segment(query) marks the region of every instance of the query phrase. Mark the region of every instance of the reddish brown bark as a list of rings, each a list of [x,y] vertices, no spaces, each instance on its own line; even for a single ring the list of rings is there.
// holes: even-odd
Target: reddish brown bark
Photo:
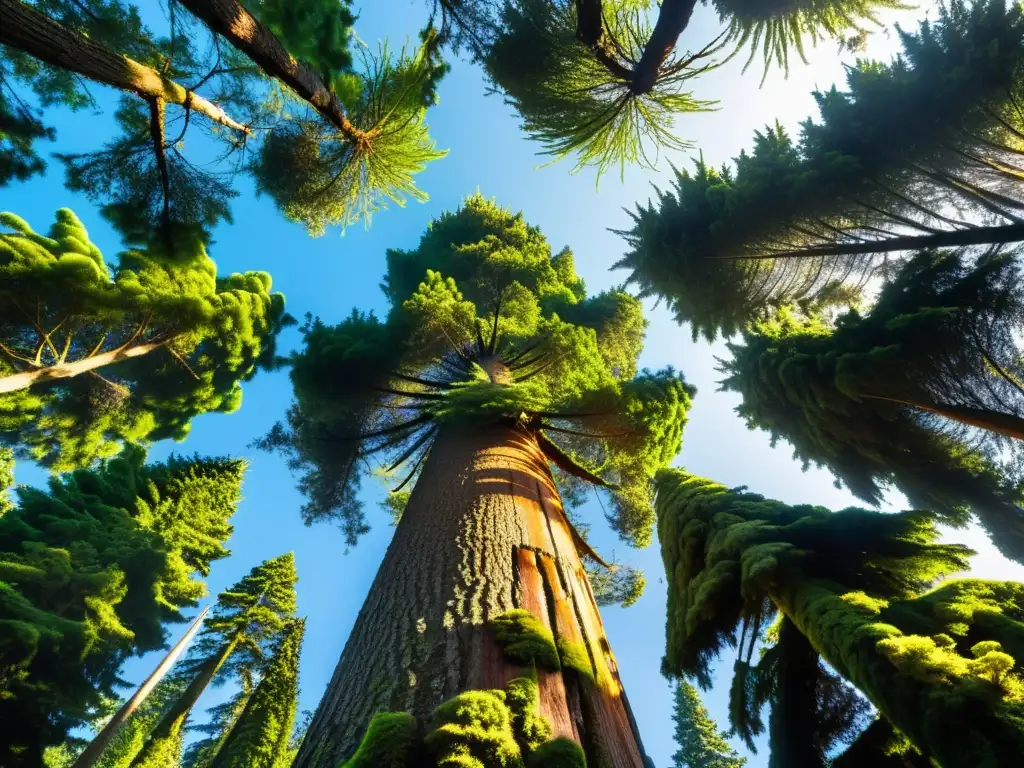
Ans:
[[[298,768],[334,768],[354,753],[375,711],[409,711],[426,720],[437,705],[466,690],[504,687],[508,681],[531,672],[505,658],[486,622],[516,607],[531,611],[559,638],[587,648],[590,674],[537,669],[541,713],[550,720],[555,735],[570,737],[583,745],[593,766],[601,753],[612,768],[643,768],[643,750],[629,714],[613,657],[547,462],[535,438],[527,429],[511,424],[494,424],[478,429],[448,427],[439,433],[294,765]]]

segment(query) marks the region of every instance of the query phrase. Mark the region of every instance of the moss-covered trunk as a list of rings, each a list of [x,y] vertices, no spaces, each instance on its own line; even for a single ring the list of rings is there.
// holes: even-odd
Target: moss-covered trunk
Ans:
[[[533,673],[505,656],[487,622],[513,609],[528,609],[553,631],[562,652],[562,670],[537,668],[541,712],[552,724],[553,736],[565,736],[585,746],[590,766],[642,768],[643,754],[590,588],[545,460],[533,435],[509,422],[478,428],[448,426],[438,435],[294,765],[298,768],[335,768],[355,752],[374,713],[383,711],[410,712],[426,727],[436,706],[468,690],[502,688],[512,679]]]
[[[1024,732],[1019,725],[1024,719],[1024,705],[1003,699],[995,688],[974,677],[927,668],[923,662],[916,668],[899,668],[883,651],[880,641],[904,634],[890,622],[898,618],[894,613],[865,607],[868,600],[845,594],[829,582],[780,577],[771,591],[771,599],[838,673],[859,689],[886,718],[925,754],[946,768],[996,768],[1017,763],[1024,752]]]

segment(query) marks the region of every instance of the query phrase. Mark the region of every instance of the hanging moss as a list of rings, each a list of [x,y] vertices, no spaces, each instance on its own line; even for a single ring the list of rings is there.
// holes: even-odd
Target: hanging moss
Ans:
[[[511,680],[506,687],[506,702],[512,716],[512,725],[515,736],[528,752],[535,750],[550,739],[552,731],[550,723],[539,713],[539,689],[536,681],[528,676]]]
[[[376,714],[370,722],[359,748],[351,758],[342,764],[339,768],[407,768],[412,765],[412,759],[417,753],[417,735],[416,721],[413,715],[403,712],[382,712]]]
[[[513,609],[491,620],[490,624],[506,656],[516,661],[526,664],[535,663],[547,669],[560,670],[559,651],[556,647],[553,635],[536,616],[524,609]]]
[[[565,737],[560,737],[542,745],[531,754],[527,762],[527,768],[587,768],[586,757],[582,748],[575,742]]]
[[[581,642],[574,642],[558,637],[557,645],[562,667],[576,672],[585,678],[593,682],[595,678],[593,667],[585,645]]]
[[[523,768],[522,754],[513,732],[513,717],[506,703],[506,692],[501,690],[478,690],[463,693],[449,700],[435,710],[432,717],[437,726],[426,735],[425,745],[438,768]]]

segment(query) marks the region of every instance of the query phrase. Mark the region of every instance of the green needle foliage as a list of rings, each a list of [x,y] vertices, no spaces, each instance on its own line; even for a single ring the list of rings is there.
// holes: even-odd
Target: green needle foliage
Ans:
[[[658,477],[659,536],[669,581],[668,649],[662,666],[670,674],[691,674],[707,685],[709,662],[726,646],[735,646],[740,625],[740,662],[747,662],[764,620],[778,610],[838,674],[857,687],[916,747],[946,767],[1009,765],[1024,743],[1021,717],[1024,712],[1024,684],[1018,676],[1024,633],[1024,588],[1014,582],[948,581],[928,592],[930,584],[967,566],[965,546],[938,544],[933,515],[923,512],[883,514],[852,508],[837,512],[807,505],[793,506],[723,486],[679,470],[664,470]],[[788,641],[780,631],[778,645]]]
[[[359,75],[350,74],[338,83],[350,92],[338,94],[348,114],[345,131],[304,110],[305,116],[285,123],[268,135],[252,168],[259,190],[271,196],[287,218],[305,224],[310,235],[321,236],[328,226],[346,226],[361,219],[368,224],[373,213],[387,207],[389,201],[403,207],[407,197],[422,203],[429,197],[415,185],[414,177],[432,161],[444,157],[448,151],[437,149],[425,121],[427,108],[436,102],[436,86],[449,67],[440,61],[436,33],[427,29],[419,47],[404,46],[395,56],[384,43],[375,54],[361,43]]]
[[[763,43],[766,69],[773,60],[788,71],[790,49],[796,49],[802,58],[806,43],[863,32],[862,24],[873,22],[878,9],[904,7],[895,0],[782,0],[769,3],[715,2],[726,29],[710,43],[681,52],[677,41],[690,22],[696,0],[665,0],[657,5],[647,0],[509,0],[499,12],[489,4],[440,0],[442,23],[457,30],[456,44],[467,44],[475,57],[482,62],[494,87],[505,94],[522,119],[524,130],[544,146],[544,152],[557,160],[575,154],[577,170],[592,165],[600,175],[615,166],[637,163],[653,168],[662,149],[686,149],[691,143],[679,138],[673,122],[682,115],[713,109],[714,102],[697,99],[685,89],[690,81],[722,64],[719,54],[732,42],[736,51],[750,44],[752,58]]]
[[[1024,512],[1020,490],[996,468],[1006,444],[1024,438],[1019,340],[1022,319],[1020,273],[1013,253],[990,253],[975,261],[959,253],[937,254],[925,251],[914,256],[881,291],[874,309],[863,315],[853,312],[839,317],[834,326],[784,310],[775,319],[751,326],[740,344],[729,344],[732,358],[722,363],[723,389],[739,393],[744,400],[737,410],[751,428],[761,428],[793,445],[796,458],[829,468],[853,493],[871,503],[880,504],[885,487],[892,486],[903,492],[914,507],[932,510],[951,525],[963,525],[972,511],[1005,556],[1024,563]]]
[[[301,633],[291,632],[293,643],[286,645],[289,630],[294,628],[296,570],[293,555],[289,553],[266,561],[252,569],[242,580],[220,594],[196,641],[172,678],[183,683],[183,691],[165,711],[143,747],[130,763],[132,768],[162,768],[179,765],[182,755],[182,739],[186,722],[200,696],[211,683],[220,684],[229,680],[251,681],[262,669],[269,675],[276,660],[282,665],[294,663],[295,659],[286,662],[284,657],[267,662],[276,647],[294,649],[301,640]],[[284,728],[283,744],[287,746],[293,714],[289,716],[284,710],[295,705],[282,700],[276,703],[290,720]],[[259,700],[266,706],[269,684]],[[281,669],[276,669],[274,678],[279,682]],[[246,706],[251,705],[256,695],[255,691]]]
[[[6,379],[18,388],[0,395],[0,439],[23,454],[61,472],[118,452],[121,442],[186,437],[192,418],[206,412],[232,412],[241,404],[242,385],[260,369],[274,366],[276,334],[293,321],[284,311],[284,295],[271,292],[271,276],[261,271],[219,277],[199,237],[180,236],[172,247],[158,237],[144,247],[122,252],[116,267],[107,264],[77,217],[68,209],[60,209],[48,235],[40,235],[14,214],[0,213],[0,222],[8,231],[0,234],[0,387]]]
[[[718,727],[705,708],[695,687],[683,680],[678,680],[675,687],[673,720],[675,725],[674,735],[678,748],[672,758],[675,768],[742,768],[748,761],[740,756],[728,745],[725,732],[719,732]]]
[[[298,620],[286,630],[261,679],[210,765],[214,768],[279,768],[289,753],[289,745],[297,707],[299,660],[305,621]]]
[[[96,763],[96,768],[128,768],[132,760],[141,749],[147,737],[176,698],[181,695],[185,686],[184,681],[172,677],[161,681],[124,725],[116,733]]]
[[[673,188],[633,213],[634,227],[624,234],[632,249],[619,264],[646,295],[663,296],[680,322],[690,322],[694,333],[712,339],[720,332],[728,336],[777,305],[812,299],[832,302],[849,298],[850,287],[836,292],[846,280],[871,276],[884,261],[884,254],[932,247],[995,243],[1022,240],[1019,155],[1023,125],[1020,114],[1024,17],[1016,5],[1008,8],[1002,0],[981,0],[969,6],[955,0],[915,34],[900,32],[904,53],[888,65],[864,60],[847,72],[847,91],[816,92],[821,120],[804,122],[797,142],[777,125],[756,134],[753,151],[737,156],[734,167],[716,171],[701,160],[693,173],[678,171]]]
[[[0,188],[14,180],[23,181],[45,170],[45,163],[32,146],[37,139],[53,140],[55,132],[41,123],[34,111],[8,87],[0,63]]]
[[[92,470],[79,470],[51,480],[48,492],[20,487],[18,505],[0,517],[0,726],[2,730],[0,760],[5,766],[37,765],[44,746],[62,742],[70,728],[83,724],[105,699],[114,697],[120,664],[130,655],[161,648],[165,640],[164,622],[185,620],[178,609],[194,605],[205,593],[204,578],[212,562],[229,554],[224,545],[232,530],[229,521],[239,501],[244,462],[232,459],[172,458],[162,464],[145,465],[143,451],[134,448]]]
[[[636,372],[645,326],[638,301],[620,290],[588,298],[568,250],[553,254],[544,236],[521,218],[478,195],[468,198],[460,209],[434,221],[414,251],[389,250],[384,288],[392,307],[385,321],[357,312],[334,327],[310,318],[304,329],[305,348],[293,357],[292,379],[296,397],[286,424],[278,424],[259,445],[285,452],[306,496],[305,521],[336,520],[352,545],[368,527],[356,492],[368,457],[383,457],[388,472],[406,467],[399,491],[415,478],[437,430],[451,423],[515,423],[535,437],[552,462],[567,473],[603,487],[612,496],[608,520],[625,541],[641,547],[649,543],[653,527],[650,479],[677,453],[693,389],[675,371]]]

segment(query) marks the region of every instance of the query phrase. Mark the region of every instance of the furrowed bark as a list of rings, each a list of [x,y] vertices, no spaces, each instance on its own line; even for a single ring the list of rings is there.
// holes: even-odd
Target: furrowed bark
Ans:
[[[634,69],[630,90],[635,95],[642,95],[651,91],[656,83],[659,71],[674,49],[680,35],[688,25],[697,0],[663,0],[655,26],[638,63]]]
[[[366,134],[355,127],[347,118],[336,95],[315,72],[291,56],[274,33],[254,17],[236,0],[180,0],[181,4],[248,57],[268,75],[281,81],[317,110],[320,115],[349,139],[356,142],[367,140]]]
[[[229,117],[223,110],[192,91],[161,75],[155,70],[121,55],[58,23],[45,14],[18,0],[0,0],[0,43],[22,51],[48,64],[74,72],[87,78],[137,95],[148,100],[161,99],[167,103],[181,105],[233,130],[248,134],[252,133],[248,128]]]
[[[210,607],[206,606],[175,646],[171,649],[149,677],[141,684],[133,696],[121,707],[83,751],[73,764],[73,768],[90,768],[102,755],[108,744],[122,726],[144,701],[156,686],[168,673],[199,629]]]
[[[601,765],[596,756],[605,755],[611,768],[642,768],[644,752],[632,725],[615,664],[573,538],[545,458],[531,432],[512,423],[497,423],[475,428],[451,425],[440,430],[294,765],[298,768],[335,768],[354,753],[375,711],[406,711],[426,720],[439,704],[467,690],[505,687],[509,680],[531,673],[505,657],[487,622],[515,608],[526,609],[542,620],[560,640],[576,644],[589,665],[582,675],[570,669],[537,671],[541,713],[551,721],[555,736],[566,736],[584,745],[591,765]]]
[[[124,349],[117,349],[91,356],[74,362],[36,368],[6,376],[0,378],[0,394],[12,392],[28,388],[34,385],[76,376],[122,361],[139,357],[165,346],[166,341],[135,345]]]

